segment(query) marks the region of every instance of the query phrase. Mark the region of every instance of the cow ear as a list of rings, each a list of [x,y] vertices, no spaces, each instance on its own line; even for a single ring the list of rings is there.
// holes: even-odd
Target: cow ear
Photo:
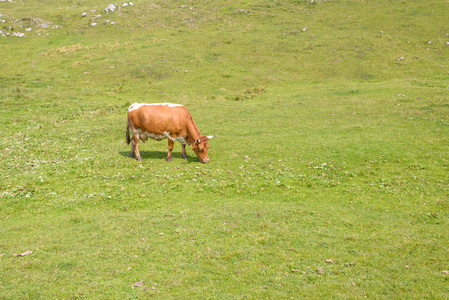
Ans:
[[[199,139],[195,140],[195,141],[192,146],[192,150],[193,149],[197,148],[199,143],[200,143],[200,139]]]

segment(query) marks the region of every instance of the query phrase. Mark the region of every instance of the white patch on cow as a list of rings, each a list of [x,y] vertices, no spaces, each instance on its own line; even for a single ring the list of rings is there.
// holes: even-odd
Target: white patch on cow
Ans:
[[[177,140],[179,142],[184,145],[188,144],[187,143],[184,137],[180,136],[181,137],[178,137],[172,140]]]
[[[184,145],[188,144],[183,136],[173,138],[168,131],[165,131],[165,132],[161,134],[157,134],[144,131],[141,131],[139,128],[138,132],[139,138],[144,142],[149,138],[159,141],[167,138],[173,141],[177,141]]]
[[[136,133],[133,132],[133,136],[134,134],[137,135],[144,143],[149,138],[159,141],[160,141],[167,138],[173,141],[177,141],[184,145],[187,145],[185,138],[181,136],[173,138],[168,131],[163,132],[165,133],[159,134],[152,133],[145,131],[140,130],[142,129],[138,129]]]
[[[173,141],[177,141],[184,145],[188,144],[187,143],[185,140],[185,138],[181,136],[177,137],[174,138],[169,135],[168,134],[168,138]]]
[[[161,140],[166,138],[170,138],[170,135],[168,131],[164,132],[163,134],[159,134],[151,133],[145,131],[145,132],[140,131],[140,137],[143,141],[147,139],[148,137],[152,139],[160,141]]]
[[[141,107],[146,105],[153,106],[163,106],[176,107],[180,107],[184,106],[180,104],[166,103],[134,103],[129,107],[128,112],[135,110]]]

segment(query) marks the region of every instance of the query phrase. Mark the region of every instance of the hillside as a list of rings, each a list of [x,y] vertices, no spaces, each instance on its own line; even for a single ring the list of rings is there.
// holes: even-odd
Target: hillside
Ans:
[[[0,299],[48,298],[144,298],[154,295],[164,299],[381,298],[443,298],[448,295],[448,271],[449,179],[448,175],[449,109],[449,25],[446,1],[295,0],[285,1],[175,1],[162,0],[113,3],[106,1],[13,0],[0,2],[0,245]],[[181,145],[175,144],[173,163],[166,162],[167,142],[149,141],[141,145],[142,163],[128,157],[130,148],[125,141],[127,107],[134,102],[170,102],[186,105],[202,134],[218,136],[210,142],[210,162],[202,165],[189,146],[187,160],[181,159]]]

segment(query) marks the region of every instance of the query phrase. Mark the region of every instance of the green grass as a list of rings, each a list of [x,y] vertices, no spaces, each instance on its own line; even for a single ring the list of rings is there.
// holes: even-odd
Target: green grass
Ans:
[[[5,33],[24,32],[26,37],[0,37],[0,299],[57,299],[76,298],[125,299],[155,297],[164,299],[417,298],[446,298],[448,294],[448,257],[449,177],[448,173],[449,93],[447,9],[444,1],[278,1],[134,1],[134,5],[106,14],[107,1],[33,1],[0,2],[0,30]],[[131,160],[125,138],[127,107],[134,102],[178,102],[188,107],[202,134],[212,135],[209,164],[201,164],[189,148],[189,160],[182,160],[180,144],[175,144],[173,162],[166,163],[167,143],[150,141],[140,146],[143,162]],[[29,250],[34,253],[21,257],[15,255]],[[51,24],[47,27],[38,27],[35,22]]]

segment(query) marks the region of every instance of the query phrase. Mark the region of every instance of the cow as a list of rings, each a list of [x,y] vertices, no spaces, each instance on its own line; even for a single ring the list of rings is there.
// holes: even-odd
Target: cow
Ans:
[[[175,140],[182,144],[182,157],[187,160],[186,145],[192,145],[192,149],[199,158],[202,163],[206,163],[210,160],[207,153],[209,146],[209,140],[216,136],[202,136],[199,131],[188,110],[183,105],[168,103],[154,103],[150,104],[142,103],[134,103],[128,109],[128,116],[126,134],[126,140],[128,145],[132,142],[130,157],[135,158],[139,161],[142,161],[138,146],[139,140],[146,141],[148,137],[155,140],[159,141],[166,138],[168,139],[168,152],[167,161],[172,161],[172,152]],[[132,141],[129,134],[130,130],[132,134]]]

